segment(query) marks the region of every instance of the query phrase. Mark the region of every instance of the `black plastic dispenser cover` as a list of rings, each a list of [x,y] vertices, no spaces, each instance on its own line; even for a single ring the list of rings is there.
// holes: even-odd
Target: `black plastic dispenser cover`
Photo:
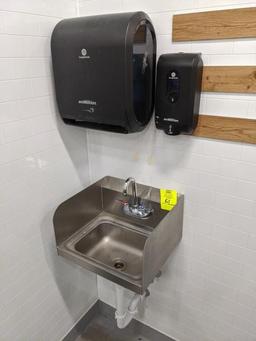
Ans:
[[[191,134],[196,127],[198,120],[202,78],[203,63],[200,54],[184,53],[177,53],[175,54],[165,54],[160,56],[157,67],[156,105],[155,123],[157,128],[163,130],[170,135],[176,135],[182,133]]]
[[[60,114],[65,123],[85,127],[124,133],[140,131],[146,126],[152,115],[154,104],[154,91],[156,44],[155,32],[148,16],[142,12],[125,13],[65,19],[58,23],[53,31],[51,43],[53,68],[57,101]]]

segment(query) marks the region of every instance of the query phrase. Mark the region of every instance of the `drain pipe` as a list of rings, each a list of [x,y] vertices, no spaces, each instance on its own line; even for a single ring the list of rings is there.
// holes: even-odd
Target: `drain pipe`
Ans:
[[[130,301],[128,308],[129,309],[126,308],[125,303],[124,294],[126,289],[116,284],[115,283],[116,301],[116,308],[115,317],[117,321],[117,324],[118,328],[122,329],[126,327],[131,321],[138,311],[138,307],[141,302],[144,298],[146,294],[146,291],[143,295],[135,294],[134,295]]]

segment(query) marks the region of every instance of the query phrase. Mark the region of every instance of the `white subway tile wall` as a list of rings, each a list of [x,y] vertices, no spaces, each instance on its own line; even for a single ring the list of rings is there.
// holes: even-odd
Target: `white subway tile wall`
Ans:
[[[22,0],[0,1],[0,177],[0,341],[59,341],[97,298],[96,276],[89,272],[82,270],[57,256],[52,221],[54,210],[61,202],[89,183],[86,131],[64,126],[57,113],[51,77],[50,44],[50,35],[55,24],[64,16],[76,16],[76,2],[71,0]]]
[[[140,182],[161,187],[175,188],[185,194],[184,236],[181,243],[163,269],[162,277],[150,287],[151,294],[147,301],[145,312],[140,317],[145,323],[181,341],[256,341],[256,335],[256,146],[244,144],[196,138],[186,136],[170,137],[156,130],[153,122],[144,132],[132,135],[115,135],[111,133],[88,131],[89,162],[92,181],[108,174],[120,177],[134,176]],[[255,6],[255,1],[227,0],[119,0],[80,0],[80,16],[114,12],[143,10],[149,14],[156,28],[158,47],[158,54],[181,51],[188,52],[202,52],[205,65],[256,65],[256,39],[177,43],[173,44],[171,40],[171,17],[175,13]],[[202,95],[201,114],[207,114],[256,118],[256,102],[255,95],[211,94]],[[99,277],[98,282],[99,296],[105,302],[114,305],[113,284]]]

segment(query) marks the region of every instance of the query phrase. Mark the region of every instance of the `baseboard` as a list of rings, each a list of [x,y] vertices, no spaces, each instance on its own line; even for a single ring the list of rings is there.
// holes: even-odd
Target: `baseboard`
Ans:
[[[62,340],[63,341],[74,341],[86,328],[93,319],[94,318],[100,313],[100,302],[98,299],[96,302],[92,304],[92,305],[89,309],[77,322]]]
[[[115,309],[109,305],[99,300],[91,307],[88,312],[84,314],[80,320],[77,323],[70,331],[61,341],[75,341],[85,330],[90,324],[93,320],[101,315],[112,321],[111,324],[115,325]],[[144,336],[146,340],[169,341],[176,341],[169,337],[150,327],[136,320],[132,320],[130,324],[124,330],[126,334],[132,335],[136,335],[139,331],[139,334]]]

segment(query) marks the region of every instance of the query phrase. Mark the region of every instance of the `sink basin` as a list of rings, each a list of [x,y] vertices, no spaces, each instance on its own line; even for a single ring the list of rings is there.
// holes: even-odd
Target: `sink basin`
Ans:
[[[142,232],[136,231],[133,226],[126,225],[120,221],[111,219],[107,215],[96,218],[96,220],[84,229],[90,230],[85,233],[83,228],[78,235],[66,244],[67,248],[79,252],[83,257],[91,259],[98,263],[103,265],[115,271],[120,271],[130,277],[136,279],[140,279],[142,275],[143,257],[143,252],[146,240],[147,240],[147,234]]]
[[[184,198],[179,193],[177,205],[170,211],[162,210],[160,206],[159,189],[138,184],[138,193],[147,194],[150,190],[151,196],[149,204],[153,209],[153,214],[144,219],[126,214],[124,198],[122,192],[124,180],[107,176],[77,194],[64,202],[56,209],[53,220],[58,254],[110,280],[139,294],[143,294],[182,237],[183,208]]]

